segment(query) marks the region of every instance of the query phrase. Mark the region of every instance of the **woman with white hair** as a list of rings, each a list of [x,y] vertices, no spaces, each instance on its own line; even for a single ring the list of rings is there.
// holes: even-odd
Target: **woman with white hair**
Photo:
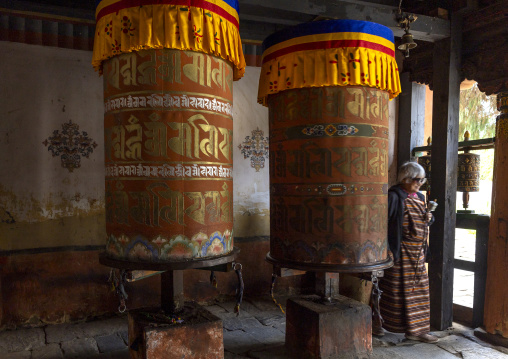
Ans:
[[[390,188],[388,194],[388,240],[389,248],[393,256],[394,266],[386,270],[384,276],[380,281],[380,287],[383,292],[380,303],[380,309],[383,320],[383,327],[389,331],[394,332],[404,333],[408,339],[431,343],[436,342],[438,338],[430,334],[430,315],[429,282],[425,264],[425,257],[427,249],[428,226],[433,222],[433,217],[431,212],[427,210],[424,195],[419,192],[420,186],[426,181],[425,172],[422,166],[415,162],[406,162],[399,168],[398,183]],[[373,328],[373,334],[383,335],[383,328]]]

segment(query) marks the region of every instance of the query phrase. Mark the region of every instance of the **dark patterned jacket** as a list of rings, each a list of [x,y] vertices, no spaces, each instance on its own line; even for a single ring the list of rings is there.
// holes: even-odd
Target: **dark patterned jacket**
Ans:
[[[408,193],[397,184],[391,187],[388,192],[388,246],[394,257],[394,261],[398,261],[400,258],[400,247],[402,239],[403,231],[402,227],[403,223],[404,207],[404,202],[408,195]],[[425,198],[423,194],[417,191],[418,198],[424,202],[425,202]],[[429,223],[429,227],[433,223],[434,219],[433,216]],[[425,242],[425,253],[428,254],[427,246]]]

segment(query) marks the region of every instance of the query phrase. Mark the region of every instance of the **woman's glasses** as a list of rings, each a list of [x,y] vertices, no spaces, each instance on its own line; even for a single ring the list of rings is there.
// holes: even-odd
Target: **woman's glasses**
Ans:
[[[424,184],[426,182],[426,178],[412,178],[413,183],[414,182],[417,182],[421,184]]]

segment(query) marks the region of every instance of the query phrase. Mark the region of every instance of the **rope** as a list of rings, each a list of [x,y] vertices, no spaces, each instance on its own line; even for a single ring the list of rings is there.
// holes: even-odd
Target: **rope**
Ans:
[[[275,283],[277,276],[274,274],[272,274],[272,278],[270,292],[271,298],[273,302],[277,305],[283,314],[285,314],[285,312],[283,309],[281,304],[277,302],[277,301],[274,296],[274,291]]]

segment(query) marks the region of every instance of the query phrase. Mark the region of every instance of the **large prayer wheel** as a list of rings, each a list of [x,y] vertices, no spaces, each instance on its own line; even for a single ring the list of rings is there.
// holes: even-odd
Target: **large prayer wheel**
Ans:
[[[387,27],[368,22],[347,20],[328,20],[304,24],[272,35],[264,41],[263,64],[260,82],[258,101],[269,107],[270,135],[270,232],[270,252],[267,256],[268,261],[279,266],[304,270],[334,272],[364,272],[383,269],[392,266],[387,247],[388,138],[389,130],[388,102],[400,92],[399,76],[394,56],[393,34]]]
[[[232,150],[233,133],[232,110],[232,83],[243,75],[245,65],[238,30],[238,4],[234,1],[188,1],[185,6],[168,1],[136,0],[136,7],[126,0],[103,0],[97,7],[97,33],[95,39],[93,65],[104,74],[106,195],[106,207],[107,257],[128,262],[176,262],[201,261],[230,253],[233,249]]]

